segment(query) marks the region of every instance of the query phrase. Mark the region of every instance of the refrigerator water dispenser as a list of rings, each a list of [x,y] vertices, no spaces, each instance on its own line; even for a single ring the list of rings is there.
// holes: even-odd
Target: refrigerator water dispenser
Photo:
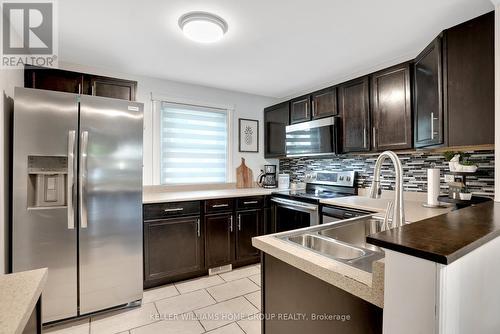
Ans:
[[[66,206],[67,158],[63,157],[37,156],[28,156],[28,207],[34,208],[45,207]]]

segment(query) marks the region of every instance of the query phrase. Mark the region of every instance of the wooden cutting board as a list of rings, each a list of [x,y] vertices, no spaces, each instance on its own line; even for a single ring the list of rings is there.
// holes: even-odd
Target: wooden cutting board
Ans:
[[[252,188],[253,186],[253,174],[252,170],[248,167],[246,166],[244,157],[241,160],[241,164],[236,170],[236,187],[239,188]]]

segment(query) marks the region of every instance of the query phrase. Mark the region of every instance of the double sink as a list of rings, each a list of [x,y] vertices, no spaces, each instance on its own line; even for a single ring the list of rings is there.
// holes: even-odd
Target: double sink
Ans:
[[[309,250],[324,256],[368,272],[372,272],[372,263],[384,257],[384,251],[376,246],[366,243],[366,236],[379,232],[384,230],[384,220],[371,216],[364,216],[356,218],[340,221],[303,230],[282,234],[277,237],[284,241]]]

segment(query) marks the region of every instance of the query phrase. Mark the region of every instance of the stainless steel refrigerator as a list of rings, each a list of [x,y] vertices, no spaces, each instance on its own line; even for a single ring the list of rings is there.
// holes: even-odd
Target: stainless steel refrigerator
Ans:
[[[136,302],[142,298],[142,188],[143,104],[122,100],[16,87],[14,114],[12,213],[12,264],[14,273],[47,266],[49,270],[47,284],[42,296],[42,314],[44,323],[74,317]]]

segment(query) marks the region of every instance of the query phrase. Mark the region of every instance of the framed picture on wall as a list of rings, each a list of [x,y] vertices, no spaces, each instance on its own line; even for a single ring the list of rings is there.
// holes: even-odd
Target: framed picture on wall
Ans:
[[[239,119],[239,152],[247,152],[258,153],[259,149],[259,124],[258,120],[244,119]]]

